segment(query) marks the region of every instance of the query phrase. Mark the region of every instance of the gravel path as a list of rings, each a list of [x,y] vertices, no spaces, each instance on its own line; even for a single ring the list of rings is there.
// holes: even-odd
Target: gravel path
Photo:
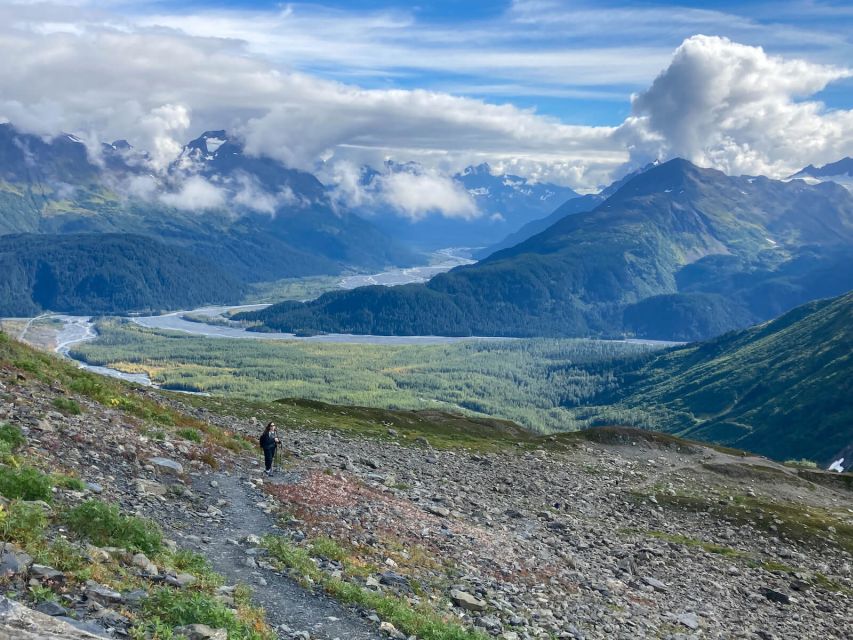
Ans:
[[[236,543],[251,534],[259,536],[277,532],[273,517],[258,506],[265,496],[249,484],[249,477],[235,470],[235,474],[219,473],[196,477],[194,491],[199,494],[209,496],[212,502],[224,500],[228,503],[221,507],[223,519],[214,531],[209,531],[209,542],[203,543],[203,552],[210,560],[215,570],[225,576],[229,584],[244,583],[253,587],[255,603],[266,610],[268,622],[277,629],[280,638],[285,639],[306,637],[303,632],[309,632],[311,640],[377,640],[382,637],[372,625],[355,612],[324,596],[306,590],[289,577],[274,571],[251,566],[251,556],[246,554],[247,546]],[[199,533],[197,526],[186,529],[194,533]],[[215,480],[217,487],[210,487],[211,480]]]

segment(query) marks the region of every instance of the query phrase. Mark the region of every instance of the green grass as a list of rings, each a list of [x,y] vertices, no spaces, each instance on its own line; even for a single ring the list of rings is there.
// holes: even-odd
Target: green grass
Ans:
[[[75,572],[79,571],[90,564],[81,545],[74,544],[62,538],[57,538],[49,543],[38,548],[35,552],[34,556],[39,563],[53,567],[58,570],[65,572]]]
[[[15,542],[26,545],[42,541],[47,524],[47,516],[41,506],[13,500],[6,508],[0,507],[0,538],[7,542]]]
[[[9,451],[15,451],[26,443],[26,439],[23,435],[19,427],[7,424],[0,424],[0,442],[7,447]]]
[[[333,539],[326,537],[320,537],[312,540],[310,545],[311,553],[316,556],[325,558],[331,560],[341,562],[348,558],[350,554]]]
[[[250,622],[242,619],[226,606],[208,593],[192,590],[178,590],[167,587],[154,590],[143,603],[143,610],[152,625],[158,623],[172,627],[194,624],[205,624],[215,629],[222,628],[227,630],[229,640],[273,640],[275,636],[265,629],[256,627]]]
[[[697,512],[709,513],[739,525],[746,524],[773,534],[783,536],[799,542],[811,544],[818,543],[843,549],[853,554],[853,526],[830,510],[793,503],[783,503],[745,496],[733,496],[733,500],[722,500],[701,496],[673,495],[659,493],[654,496],[661,506]],[[830,532],[830,527],[834,529],[834,533]],[[638,496],[641,500],[646,496]]]
[[[162,534],[158,526],[152,521],[134,516],[127,516],[120,513],[118,506],[95,500],[90,500],[70,510],[65,517],[66,523],[71,531],[79,537],[87,539],[97,546],[108,546],[121,547],[133,551],[141,551],[151,555],[162,549]]]
[[[802,469],[817,469],[818,467],[817,463],[811,460],[805,459],[801,459],[797,460],[791,459],[793,460],[786,460],[784,463],[785,466],[793,468]]]
[[[487,635],[468,629],[449,620],[436,611],[425,605],[415,606],[403,598],[384,593],[371,591],[351,582],[331,577],[320,570],[312,559],[312,554],[333,559],[329,555],[335,555],[342,559],[347,555],[334,540],[320,538],[310,542],[306,550],[279,536],[265,536],[263,544],[273,558],[304,580],[308,579],[321,587],[330,595],[341,602],[376,611],[380,618],[393,624],[397,629],[406,634],[416,636],[421,640],[487,640]]]
[[[80,405],[72,399],[60,397],[53,400],[52,404],[57,410],[66,415],[80,415],[82,412]]]
[[[186,440],[197,443],[201,443],[203,441],[203,437],[201,433],[196,429],[190,428],[184,428],[177,431],[177,435]]]
[[[57,597],[53,590],[47,587],[38,585],[28,587],[32,601],[37,604],[50,601],[56,601]]]
[[[54,486],[58,488],[76,491],[84,491],[87,485],[79,478],[75,476],[66,474],[51,474],[51,480]]]
[[[29,501],[41,500],[48,501],[52,500],[52,485],[51,478],[37,469],[30,467],[13,468],[14,467],[0,467],[0,494],[8,499],[21,499]]]
[[[736,549],[704,541],[686,536],[651,530],[647,532],[648,536],[669,542],[696,548],[700,548],[706,552],[729,557],[738,557],[745,556],[745,553]]]

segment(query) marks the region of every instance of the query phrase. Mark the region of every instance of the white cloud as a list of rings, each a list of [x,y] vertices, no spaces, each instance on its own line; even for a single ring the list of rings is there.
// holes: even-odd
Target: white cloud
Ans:
[[[433,173],[422,173],[396,172],[377,178],[380,198],[399,213],[413,220],[419,220],[431,213],[437,213],[448,218],[474,219],[480,215],[475,202],[467,191],[451,178]]]
[[[431,215],[438,215],[449,218],[473,219],[481,215],[471,194],[450,176],[419,165],[387,166],[385,173],[374,175],[365,185],[360,167],[350,162],[344,161],[326,167],[324,178],[334,185],[331,196],[336,205],[347,208],[360,210],[369,216],[379,208],[416,221]]]
[[[236,185],[229,185],[233,188],[231,201],[234,205],[270,215],[274,215],[278,208],[284,206],[300,206],[308,203],[302,203],[294,193],[291,188],[286,186],[274,194],[264,190],[255,178],[240,172],[235,179]]]
[[[632,149],[632,154],[639,163],[656,158],[684,157],[702,166],[712,166],[733,174],[762,173],[774,176],[786,175],[807,164],[853,153],[853,111],[827,111],[820,102],[798,100],[823,90],[830,82],[851,76],[851,70],[793,59],[789,60],[767,55],[761,48],[742,45],[720,37],[695,36],[685,41],[676,51],[670,64],[655,80],[649,89],[633,98],[633,115],[618,134]]]
[[[779,178],[807,164],[823,164],[853,153],[853,110],[829,110],[810,97],[829,83],[850,75],[847,69],[778,56],[722,38],[692,37],[683,42],[667,65],[669,46],[649,44],[662,30],[660,10],[590,12],[550,6],[551,19],[543,22],[537,0],[517,1],[505,17],[506,24],[467,24],[461,34],[433,24],[424,30],[410,14],[310,11],[302,4],[279,13],[214,12],[148,17],[121,16],[88,6],[0,4],[0,59],[15,61],[0,66],[0,117],[41,135],[71,130],[91,141],[127,138],[136,148],[150,150],[155,167],[164,168],[191,134],[223,127],[245,139],[248,152],[272,156],[293,167],[314,171],[320,159],[346,198],[361,198],[354,168],[366,163],[378,166],[386,159],[420,161],[434,178],[486,160],[497,169],[587,190],[606,183],[627,163],[678,155],[732,172],[766,172]],[[589,90],[576,85],[599,73],[593,92],[630,79],[648,83],[655,71],[666,68],[633,102],[631,116],[616,126],[579,126],[523,108],[427,90],[371,89],[318,77],[352,54],[348,72],[393,77],[394,66],[421,63],[418,68],[447,69],[454,58],[465,74],[495,69],[495,83],[521,87],[536,75],[557,93]],[[434,195],[421,187],[430,177],[408,186],[419,193],[420,201],[403,198],[392,182],[386,186],[409,216],[419,217],[432,206],[446,215],[474,216],[466,200],[442,183]],[[589,26],[608,19],[617,32],[635,22],[645,41],[620,47],[615,36],[605,46],[585,45]],[[677,11],[672,20],[681,29],[726,25],[727,13]],[[193,183],[167,197],[192,203],[219,202],[218,185]],[[264,212],[289,194],[265,194],[250,186],[237,189],[237,197]],[[748,18],[735,25],[745,34],[766,34],[768,27]],[[530,48],[528,38],[542,35],[549,44],[539,53]],[[820,46],[838,46],[838,34],[828,34]],[[527,44],[519,43],[518,25],[529,31]],[[294,71],[281,62],[311,69],[316,73]],[[571,38],[575,47],[557,46]]]
[[[121,193],[124,193],[133,198],[144,200],[149,200],[153,199],[161,188],[160,182],[152,175],[131,175],[121,184],[116,187]]]
[[[164,169],[181,152],[186,139],[186,133],[191,121],[189,108],[180,104],[165,104],[154,108],[140,118],[140,129],[145,133],[150,144],[148,148],[154,166],[158,169]]]
[[[220,208],[226,204],[227,194],[224,189],[211,183],[200,176],[191,176],[184,180],[176,191],[161,194],[158,199],[166,205],[181,209],[197,211]]]

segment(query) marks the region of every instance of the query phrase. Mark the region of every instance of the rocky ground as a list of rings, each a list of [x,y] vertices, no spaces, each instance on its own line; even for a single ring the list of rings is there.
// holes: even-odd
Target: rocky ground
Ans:
[[[50,509],[61,512],[94,497],[158,522],[171,549],[191,549],[206,557],[223,578],[208,591],[232,611],[243,608],[235,598],[236,584],[250,584],[274,637],[362,639],[400,636],[417,627],[424,638],[605,638],[853,638],[853,496],[842,481],[827,487],[820,474],[808,477],[769,461],[629,431],[602,431],[595,437],[564,436],[498,447],[448,447],[428,432],[417,438],[402,437],[393,421],[383,425],[380,439],[278,418],[287,455],[273,479],[262,475],[253,445],[241,446],[241,433],[253,443],[261,425],[210,407],[195,407],[176,396],[128,393],[137,408],[156,401],[180,419],[167,426],[137,410],[129,414],[121,397],[112,402],[74,391],[63,372],[57,380],[0,361],[0,421],[21,430],[27,442],[17,454],[42,469],[80,479],[83,486],[55,489]],[[162,586],[190,592],[206,579],[167,565],[171,560],[88,546],[89,561],[103,569],[83,581],[62,570],[53,575],[17,543],[5,546],[0,562],[6,592],[56,619],[107,637],[169,637],[143,625],[146,598]],[[216,628],[182,629],[191,638],[224,638]],[[55,525],[47,535],[75,540],[73,533]],[[412,611],[443,624],[413,623]],[[0,638],[7,622],[0,602]],[[122,575],[124,592],[111,576]],[[59,598],[43,597],[51,589]]]

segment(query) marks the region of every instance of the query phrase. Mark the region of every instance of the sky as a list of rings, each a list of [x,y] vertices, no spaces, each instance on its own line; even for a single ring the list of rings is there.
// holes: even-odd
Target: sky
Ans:
[[[591,191],[644,163],[678,156],[734,174],[761,174],[783,178],[809,163],[819,165],[853,154],[853,2],[631,2],[550,0],[401,2],[387,0],[284,3],[260,1],[72,0],[49,2],[0,0],[0,120],[45,136],[69,131],[92,143],[121,138],[150,151],[154,170],[167,166],[185,142],[207,129],[225,129],[246,141],[247,152],[274,157],[293,167],[314,171],[346,192],[354,189],[358,166],[390,160],[420,162],[431,180],[484,160],[498,169]]]

